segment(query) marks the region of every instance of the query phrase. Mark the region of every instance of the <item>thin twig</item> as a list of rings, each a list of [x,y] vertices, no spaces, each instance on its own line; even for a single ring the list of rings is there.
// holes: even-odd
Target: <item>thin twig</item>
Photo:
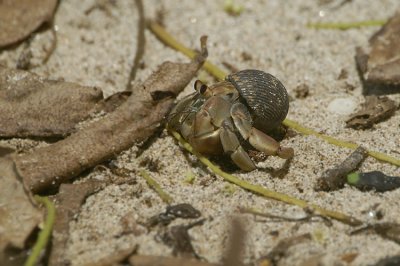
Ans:
[[[286,118],[283,122],[284,125],[293,129],[303,134],[308,135],[313,135],[326,141],[331,144],[341,147],[349,148],[355,150],[359,145],[350,142],[339,140],[327,135],[321,134],[311,129],[307,128],[292,120]],[[178,51],[184,54],[190,58],[194,58],[195,52],[182,44],[176,40],[168,33],[167,33],[163,27],[155,22],[150,22],[148,26],[151,31],[165,44]],[[381,161],[384,161],[395,165],[400,166],[400,159],[395,158],[383,153],[367,150],[369,156],[373,157]],[[215,65],[211,63],[207,60],[203,66],[208,72],[220,80],[224,79],[227,74]]]
[[[140,63],[144,54],[145,48],[145,30],[146,24],[145,20],[143,4],[141,0],[135,0],[138,12],[138,24],[137,43],[137,47],[133,63],[126,88],[128,91],[132,90],[132,81],[135,79],[137,70],[138,70]]]
[[[58,41],[57,34],[54,23],[54,21],[53,19],[50,23],[50,30],[52,34],[52,39],[50,48],[46,51],[45,57],[43,58],[41,64],[43,65],[47,63],[50,58],[53,54],[57,46]]]
[[[362,222],[352,217],[342,213],[325,209],[315,204],[309,203],[306,201],[281,193],[267,189],[261,186],[252,184],[246,181],[242,180],[235,176],[227,173],[223,171],[217,166],[212,163],[205,157],[200,154],[193,149],[190,144],[185,141],[180,135],[180,134],[175,131],[170,130],[171,134],[179,141],[184,148],[194,155],[205,165],[214,173],[220,176],[225,180],[257,194],[259,194],[267,198],[273,199],[304,208],[308,208],[313,210],[317,213],[322,216],[329,217],[342,222],[350,225],[355,226],[362,224]]]
[[[52,231],[53,226],[55,219],[55,208],[53,203],[46,197],[41,197],[36,195],[35,197],[34,197],[37,202],[41,203],[46,207],[47,213],[46,221],[45,222],[42,230],[39,234],[38,238],[32,250],[32,251],[24,265],[27,266],[31,266],[36,265],[37,262],[41,254],[42,250],[46,247]]]
[[[155,190],[155,191],[165,203],[170,204],[173,202],[173,198],[163,190],[159,184],[144,170],[142,170],[141,169],[140,174],[146,181],[151,188]]]
[[[241,207],[240,206],[239,211],[241,213],[253,214],[254,216],[258,216],[270,219],[271,221],[275,221],[280,222],[278,221],[298,222],[302,221],[305,222],[309,222],[314,217],[318,217],[323,219],[323,222],[329,226],[333,225],[332,224],[331,220],[324,216],[317,214],[316,214],[310,210],[305,209],[305,211],[306,215],[302,217],[298,218],[287,217],[268,213],[261,212],[253,208],[249,208]]]
[[[351,172],[357,169],[362,162],[364,161],[368,154],[363,146],[359,146],[352,154],[347,157],[344,161],[332,168],[325,170],[322,175],[318,180],[316,188],[317,190],[330,191],[336,190],[342,188],[346,181],[346,176]]]
[[[292,120],[286,119],[283,122],[284,125],[293,129],[303,134],[308,135],[313,135],[326,141],[331,144],[341,147],[348,148],[355,150],[359,145],[354,143],[336,139],[330,136],[319,133],[311,129],[307,128]],[[400,166],[400,159],[395,158],[388,155],[384,153],[368,150],[367,151],[368,155],[377,159],[381,161],[387,162],[397,166]]]

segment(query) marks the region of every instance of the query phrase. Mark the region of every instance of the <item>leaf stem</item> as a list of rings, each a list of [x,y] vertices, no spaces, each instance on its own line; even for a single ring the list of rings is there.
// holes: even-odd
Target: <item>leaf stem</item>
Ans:
[[[155,191],[165,203],[169,204],[173,202],[173,198],[163,190],[159,184],[144,170],[142,170],[141,169],[140,174],[146,181],[151,188],[155,190]]]
[[[37,202],[42,204],[46,207],[47,215],[43,228],[39,234],[38,238],[33,248],[31,253],[26,261],[24,265],[27,266],[32,266],[36,265],[42,251],[47,245],[51,234],[55,219],[55,208],[53,203],[46,197],[42,197],[35,194],[34,198]]]
[[[331,218],[353,226],[357,226],[362,224],[362,222],[352,217],[342,213],[325,209],[315,204],[309,203],[306,201],[281,193],[267,189],[261,186],[252,184],[246,181],[242,180],[235,176],[222,171],[219,167],[215,165],[205,157],[194,150],[189,143],[188,143],[175,131],[169,129],[170,133],[177,139],[184,148],[194,155],[215,174],[221,176],[225,180],[238,186],[257,194],[259,194],[267,198],[273,199],[304,208],[309,208],[313,210],[322,216]]]
[[[366,20],[368,21],[350,22],[346,22],[318,23],[308,23],[307,26],[308,28],[321,29],[329,29],[342,30],[346,30],[356,28],[365,27],[376,26],[380,26],[384,25],[387,21],[388,20]]]

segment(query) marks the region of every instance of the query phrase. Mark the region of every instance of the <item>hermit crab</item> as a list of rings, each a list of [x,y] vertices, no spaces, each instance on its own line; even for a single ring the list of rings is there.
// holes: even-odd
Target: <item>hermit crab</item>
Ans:
[[[179,101],[168,117],[168,126],[181,134],[192,146],[199,153],[211,155],[228,154],[234,163],[244,171],[253,171],[256,167],[246,150],[249,144],[254,148],[268,155],[275,155],[285,159],[291,158],[294,153],[292,148],[281,147],[279,143],[267,134],[275,128],[279,127],[287,115],[289,104],[287,91],[280,81],[272,75],[259,70],[248,69],[228,75],[224,81],[208,86],[197,80],[194,85],[195,92]]]

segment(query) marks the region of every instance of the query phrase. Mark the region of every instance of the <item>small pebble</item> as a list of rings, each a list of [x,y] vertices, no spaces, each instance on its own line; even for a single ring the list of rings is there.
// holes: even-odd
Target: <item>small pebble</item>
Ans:
[[[349,115],[352,113],[353,113],[357,106],[356,102],[353,97],[348,97],[350,98],[338,98],[331,101],[328,106],[328,110],[333,113],[335,113],[341,115]]]

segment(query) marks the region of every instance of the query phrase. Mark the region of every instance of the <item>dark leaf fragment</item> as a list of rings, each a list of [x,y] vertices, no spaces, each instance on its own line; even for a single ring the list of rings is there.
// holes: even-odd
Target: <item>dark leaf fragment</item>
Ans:
[[[380,260],[375,264],[372,265],[374,266],[393,266],[400,265],[400,255],[395,255],[397,256],[388,257]]]
[[[400,224],[397,223],[386,222],[382,223],[370,224],[357,229],[349,233],[352,235],[367,231],[375,233],[379,235],[383,238],[390,240],[398,244],[400,244]]]
[[[398,108],[398,104],[394,101],[385,96],[366,96],[365,101],[361,106],[361,110],[353,114],[346,122],[346,126],[355,129],[366,129],[371,128],[375,124],[385,120],[392,116]]]
[[[359,47],[356,50],[356,61],[364,83],[364,92],[367,94],[377,94],[400,93],[400,11],[399,10],[383,27],[370,38],[368,47],[364,49]]]
[[[191,205],[186,203],[181,203],[183,204],[172,205],[167,207],[165,212],[163,212],[150,218],[147,224],[150,227],[160,224],[165,226],[169,224],[174,220],[177,218],[190,219],[199,218],[201,215],[201,213]]]
[[[285,257],[290,247],[304,242],[312,239],[311,235],[308,233],[301,235],[287,238],[282,240],[265,256],[257,260],[258,262],[257,266],[258,265],[277,265],[279,261],[280,260],[284,257]]]
[[[178,218],[190,219],[191,218],[199,218],[201,215],[201,213],[191,205],[187,203],[184,203],[180,204],[169,206],[166,209],[166,214],[174,216]]]
[[[187,225],[183,225],[173,226],[160,235],[159,236],[163,243],[173,248],[173,255],[175,256],[192,257],[199,258],[194,249],[191,242],[191,239],[188,232],[193,227],[201,225],[204,223],[205,219],[202,219],[195,222],[191,223]]]
[[[371,171],[373,172],[359,173],[352,173],[347,176],[347,182],[351,185],[356,187],[361,190],[374,190],[378,192],[383,192],[392,190],[396,189],[400,187],[400,176],[388,176],[383,173],[379,171]]]

